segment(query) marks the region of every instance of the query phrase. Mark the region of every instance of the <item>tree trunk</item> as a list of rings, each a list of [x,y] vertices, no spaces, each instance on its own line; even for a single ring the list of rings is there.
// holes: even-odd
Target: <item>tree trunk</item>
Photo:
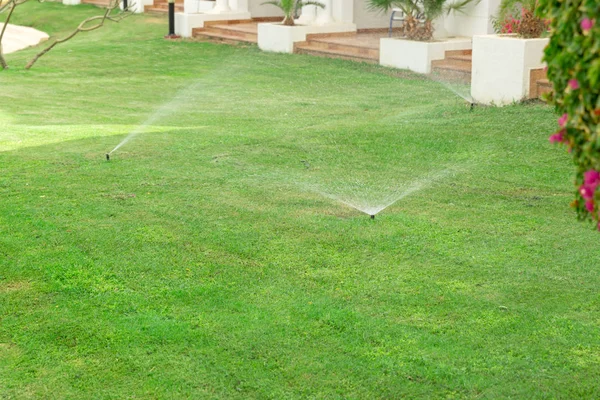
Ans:
[[[3,70],[8,68],[8,66],[4,57],[2,46],[2,41],[9,22],[11,18],[13,12],[17,4],[13,2],[10,10],[5,21],[1,32],[0,33],[0,66]]]
[[[2,50],[2,46],[0,42],[0,67],[2,70],[7,69],[8,69],[8,65],[5,60]]]
[[[289,26],[295,26],[295,21],[294,23],[293,15],[287,15],[282,22],[282,25]]]

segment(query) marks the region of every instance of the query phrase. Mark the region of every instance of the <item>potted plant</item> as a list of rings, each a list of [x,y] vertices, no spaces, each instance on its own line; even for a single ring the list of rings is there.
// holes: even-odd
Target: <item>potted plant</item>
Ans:
[[[429,73],[431,69],[431,61],[444,59],[446,51],[455,50],[467,50],[471,48],[471,41],[467,39],[454,39],[434,41],[434,20],[453,11],[461,11],[468,5],[479,0],[461,0],[457,1],[447,0],[368,0],[369,7],[374,11],[387,12],[393,9],[401,11],[404,16],[401,32],[401,38],[382,38],[380,44],[380,64],[394,67],[407,69],[421,73]]]
[[[497,35],[489,35],[473,36],[473,53],[471,93],[475,101],[486,104],[504,105],[530,98],[537,97],[537,80],[545,76],[543,59],[543,52],[549,40],[543,37],[547,31],[548,21],[542,17],[535,14],[539,4],[537,0],[503,0],[500,5],[498,14],[491,19]]]
[[[284,18],[281,23],[262,23],[258,25],[258,45],[261,50],[268,51],[289,53],[293,53],[294,49],[294,42],[306,41],[306,35],[313,32],[310,26],[302,25],[295,25],[294,17],[302,7],[312,5],[321,8],[325,8],[325,5],[317,1],[311,0],[271,0],[261,4],[273,5],[283,10]]]
[[[284,15],[284,18],[280,25],[291,26],[295,26],[294,18],[298,13],[301,8],[305,6],[312,5],[317,7],[324,8],[323,4],[317,1],[305,0],[272,0],[261,3],[264,5],[269,4],[277,7],[281,9]]]

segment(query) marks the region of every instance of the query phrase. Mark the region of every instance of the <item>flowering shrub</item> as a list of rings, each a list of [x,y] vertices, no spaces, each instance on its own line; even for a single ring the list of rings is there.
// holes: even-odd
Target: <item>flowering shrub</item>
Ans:
[[[572,205],[576,209],[579,218],[585,220],[594,220],[600,231],[599,213],[600,197],[598,188],[600,184],[600,4],[597,0],[573,0],[567,1],[539,0],[540,5],[539,14],[548,15],[552,20],[550,42],[545,51],[544,59],[548,65],[548,78],[553,84],[554,91],[548,100],[560,113],[557,131],[550,136],[550,142],[565,144],[572,155],[576,168],[576,198]]]

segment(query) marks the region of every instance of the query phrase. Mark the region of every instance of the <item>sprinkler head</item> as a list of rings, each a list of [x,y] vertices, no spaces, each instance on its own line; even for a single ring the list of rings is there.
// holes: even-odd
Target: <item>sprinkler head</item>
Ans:
[[[110,161],[110,153],[106,153],[106,160],[109,161]]]
[[[469,106],[469,110],[472,111],[473,111],[474,107],[475,107],[475,103],[473,102],[471,102]]]
[[[373,214],[371,215],[370,216],[371,219],[375,219],[375,215]]]

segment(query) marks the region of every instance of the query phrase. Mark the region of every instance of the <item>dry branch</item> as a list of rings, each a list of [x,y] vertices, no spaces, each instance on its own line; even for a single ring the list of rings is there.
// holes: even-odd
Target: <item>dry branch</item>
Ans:
[[[7,3],[0,7],[0,14],[7,9],[9,10],[7,17],[0,33],[0,68],[3,70],[9,68],[4,57],[2,46],[2,42],[4,35],[13,13],[15,8],[20,5],[28,1],[29,0],[9,0]]]
[[[25,69],[30,69],[37,61],[41,57],[51,50],[57,45],[65,42],[71,39],[79,33],[92,31],[102,27],[106,20],[114,22],[119,22],[133,13],[131,10],[133,4],[128,7],[127,9],[121,10],[115,15],[111,15],[115,9],[118,9],[120,4],[120,0],[112,0],[105,9],[103,15],[90,17],[81,22],[75,30],[65,37],[56,40],[35,56],[27,63]]]

